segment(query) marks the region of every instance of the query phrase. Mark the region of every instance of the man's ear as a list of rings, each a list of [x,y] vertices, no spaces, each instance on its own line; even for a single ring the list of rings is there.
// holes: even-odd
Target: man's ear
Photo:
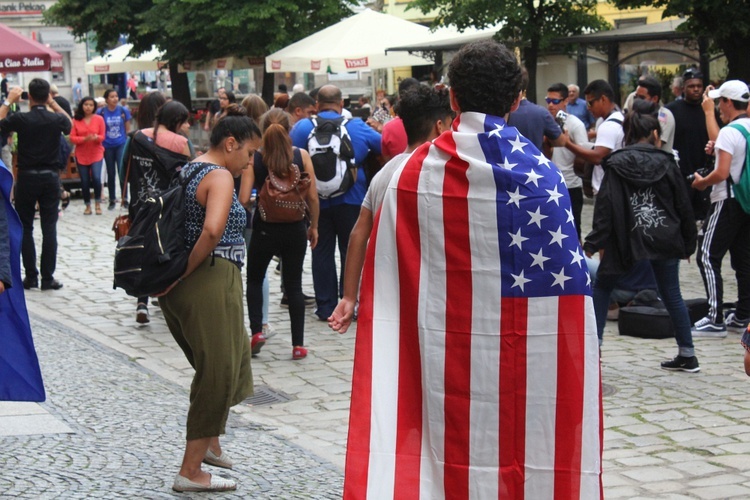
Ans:
[[[454,89],[453,88],[449,88],[449,93],[451,109],[456,112],[459,113],[461,112],[459,105],[456,98]]]

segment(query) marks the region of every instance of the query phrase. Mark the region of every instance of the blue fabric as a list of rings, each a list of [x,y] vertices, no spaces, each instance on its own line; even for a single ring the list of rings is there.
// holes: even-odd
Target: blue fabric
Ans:
[[[381,135],[357,117],[348,121],[346,125],[347,132],[350,136],[355,153],[355,162],[358,166],[357,181],[345,194],[328,200],[320,199],[320,208],[322,209],[344,204],[360,206],[367,191],[366,176],[362,166],[369,152],[381,153]],[[294,146],[307,150],[307,139],[313,128],[312,121],[307,118],[296,123],[290,133]],[[335,119],[342,116],[332,111],[323,111],[318,116],[328,119]]]
[[[651,260],[650,262],[658,288],[660,296],[669,314],[675,329],[676,342],[679,348],[679,355],[688,357],[694,356],[694,348],[692,339],[691,324],[688,311],[681,294],[679,279],[679,259],[671,259]],[[618,281],[619,277],[613,275],[599,276],[594,286],[593,298],[597,324],[597,331],[601,344],[610,299],[610,295]]]
[[[587,104],[585,100],[578,97],[574,104],[568,103],[566,107],[568,113],[573,115],[580,119],[584,124],[587,130],[593,127],[595,123],[595,119],[588,109]]]
[[[537,149],[541,150],[543,145],[543,140],[545,136],[553,140],[558,138],[562,132],[559,126],[547,109],[523,99],[516,111],[510,114],[508,124],[516,128],[522,135],[528,139],[535,145]]]
[[[102,144],[106,148],[111,148],[119,146],[123,146],[126,142],[127,138],[125,127],[125,122],[131,120],[131,114],[128,108],[118,105],[113,112],[107,107],[102,108],[96,112],[104,118],[106,132],[105,139]],[[123,120],[123,114],[125,115]]]
[[[8,225],[8,234],[10,255],[0,255],[0,259],[10,259],[13,286],[0,295],[0,400],[11,401],[31,401],[40,402],[46,399],[39,363],[34,347],[28,314],[26,307],[20,267],[20,255],[22,235],[22,226],[19,218],[10,202],[10,194],[13,183],[13,176],[0,160],[0,191],[2,195],[0,210],[6,210]]]

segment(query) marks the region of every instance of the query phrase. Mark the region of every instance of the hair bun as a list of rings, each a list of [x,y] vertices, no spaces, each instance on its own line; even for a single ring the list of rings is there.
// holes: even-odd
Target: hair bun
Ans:
[[[231,104],[225,108],[225,117],[234,116],[247,116],[247,111],[244,107],[239,104],[233,103],[235,104]]]

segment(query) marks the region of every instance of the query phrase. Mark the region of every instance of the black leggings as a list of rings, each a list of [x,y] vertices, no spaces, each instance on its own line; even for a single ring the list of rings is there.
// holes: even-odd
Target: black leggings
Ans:
[[[247,287],[247,301],[252,334],[262,332],[262,315],[263,301],[262,286],[269,263],[274,255],[278,255],[283,263],[282,279],[288,302],[293,346],[304,346],[304,323],[305,307],[301,284],[303,263],[307,246],[307,229],[304,221],[274,224],[258,221],[253,230],[248,252]]]

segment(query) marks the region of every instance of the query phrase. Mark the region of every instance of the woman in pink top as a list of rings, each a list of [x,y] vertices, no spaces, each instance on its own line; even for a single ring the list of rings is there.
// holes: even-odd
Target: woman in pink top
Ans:
[[[75,144],[75,157],[81,179],[82,189],[85,206],[84,215],[91,215],[90,196],[91,183],[93,182],[95,201],[95,210],[97,215],[101,215],[101,170],[104,152],[103,142],[105,138],[105,124],[103,118],[95,113],[96,109],[96,103],[92,97],[87,96],[81,100],[74,115],[73,125],[70,135],[71,142]]]

